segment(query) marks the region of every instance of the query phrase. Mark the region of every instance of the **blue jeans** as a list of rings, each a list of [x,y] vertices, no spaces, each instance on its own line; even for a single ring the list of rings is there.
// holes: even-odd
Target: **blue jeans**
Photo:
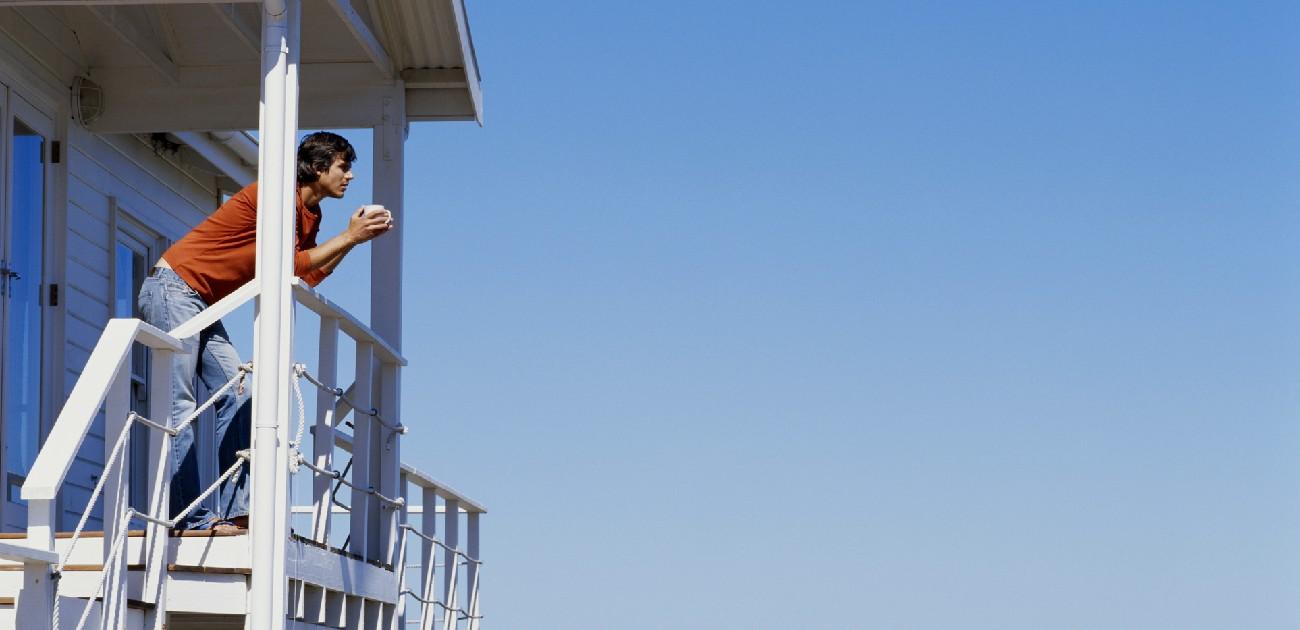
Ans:
[[[179,424],[196,409],[196,379],[202,382],[207,392],[213,392],[236,376],[241,361],[222,324],[219,320],[195,336],[182,340],[184,351],[175,355],[171,377],[173,398],[171,409],[171,427]],[[158,268],[143,283],[138,300],[138,306],[146,322],[165,331],[171,330],[208,307],[207,303],[171,269]],[[236,452],[249,448],[251,432],[251,406],[247,385],[240,383],[218,396],[212,408],[215,413],[215,436],[219,471],[223,472],[236,462]],[[173,471],[170,486],[170,519],[187,506],[212,482],[200,484],[194,426],[192,422],[172,439]],[[200,506],[176,525],[180,529],[205,529],[218,521],[248,515],[248,464],[215,492],[215,509]]]

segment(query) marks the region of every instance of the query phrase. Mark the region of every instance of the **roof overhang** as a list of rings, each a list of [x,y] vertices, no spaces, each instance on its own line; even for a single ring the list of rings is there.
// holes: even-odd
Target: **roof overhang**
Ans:
[[[0,0],[0,29],[67,86],[79,75],[102,92],[102,111],[82,124],[99,134],[254,129],[259,125],[261,3],[237,2],[96,0]],[[304,0],[302,9],[299,128],[367,128],[391,121],[395,112],[408,121],[458,120],[482,122],[480,77],[463,0]]]

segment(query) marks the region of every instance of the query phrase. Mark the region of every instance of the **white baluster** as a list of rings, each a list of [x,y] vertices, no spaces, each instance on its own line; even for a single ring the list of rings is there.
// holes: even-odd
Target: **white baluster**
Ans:
[[[436,576],[437,546],[429,540],[435,538],[437,530],[437,498],[436,489],[431,487],[423,487],[422,494],[421,533],[428,538],[422,540],[422,553],[421,560],[424,570],[421,586],[421,620],[419,626],[420,630],[432,630],[436,614],[435,606],[427,603],[437,597]]]
[[[388,630],[398,630],[405,627],[405,612],[408,596],[402,593],[408,588],[406,570],[408,550],[413,535],[405,529],[397,529],[398,553],[394,568],[397,573],[397,604],[387,626]],[[407,477],[404,473],[399,476],[400,497],[404,499],[404,503],[396,513],[396,519],[400,526],[408,523],[408,482]]]
[[[378,397],[378,407],[384,423],[377,423],[375,435],[378,439],[374,450],[377,459],[378,477],[375,484],[380,494],[395,499],[400,493],[399,481],[401,476],[401,434],[389,428],[401,425],[400,407],[399,366],[392,361],[381,362]],[[393,563],[400,539],[398,526],[405,521],[400,511],[390,504],[379,505],[383,517],[380,524],[378,547],[384,555],[384,561],[389,564]]]
[[[23,583],[16,606],[17,627],[35,630],[50,630],[52,622],[52,614],[55,591],[50,564],[34,562],[24,562]],[[28,546],[54,553],[54,525],[56,517],[56,501],[41,499],[28,501],[28,517],[27,540]]]
[[[477,630],[479,613],[478,607],[479,579],[479,572],[480,568],[477,562],[469,562],[467,566],[467,597],[468,605],[467,609],[469,617],[468,624],[468,630]],[[475,560],[480,560],[480,549],[479,540],[480,526],[479,521],[480,513],[470,511],[467,515],[467,535],[466,552],[469,557]]]
[[[142,600],[155,604],[151,620],[153,630],[162,630],[166,625],[166,589],[168,532],[165,526],[155,523],[146,523],[146,572]],[[153,455],[148,460],[147,478],[150,482],[149,515],[160,520],[172,518],[170,514],[171,438],[169,433],[150,428],[147,452]],[[174,355],[170,350],[152,349],[149,398],[150,402],[149,417],[156,422],[169,426],[173,398],[171,375]]]
[[[333,453],[335,448],[334,425],[336,398],[329,392],[318,388],[316,419],[313,441],[313,459],[315,465],[325,470],[333,470]],[[332,386],[338,386],[337,354],[339,322],[337,318],[323,316],[320,323],[318,372],[318,380]],[[322,475],[315,475],[313,479],[313,512],[312,537],[316,542],[327,543],[330,529],[333,479]]]
[[[103,566],[108,575],[105,582],[101,612],[102,627],[106,630],[118,628],[119,614],[124,624],[127,577],[127,566],[125,559],[127,544],[121,544],[116,557],[112,557],[112,544],[124,528],[129,528],[129,520],[121,517],[128,506],[130,439],[130,433],[116,461],[110,461],[117,436],[124,430],[129,431],[131,361],[129,353],[127,360],[121,364],[106,397],[105,404],[105,445],[103,474],[107,476],[103,498]]]
[[[352,465],[351,469],[352,483],[360,490],[353,489],[350,518],[350,550],[366,559],[376,558],[371,541],[374,537],[374,532],[370,531],[371,513],[377,502],[364,491],[373,483],[370,478],[372,443],[372,418],[366,413],[373,407],[371,391],[373,378],[373,344],[357,340],[356,347],[355,379],[352,398],[356,407],[352,413],[354,425],[352,448]]]
[[[457,616],[456,610],[459,606],[458,587],[459,557],[455,552],[459,544],[459,499],[447,499],[445,503],[444,526],[445,545],[444,554],[444,565],[446,569],[444,587],[444,600],[446,607],[444,622],[444,630],[452,630],[456,628]]]

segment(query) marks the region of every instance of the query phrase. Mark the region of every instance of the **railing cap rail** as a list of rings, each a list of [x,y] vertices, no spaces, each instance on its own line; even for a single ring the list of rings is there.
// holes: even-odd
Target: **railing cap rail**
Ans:
[[[487,514],[487,509],[472,499],[408,464],[403,463],[401,467],[402,473],[409,481],[420,487],[433,489],[436,495],[446,500],[456,500],[465,512]]]
[[[298,278],[293,278],[293,285],[297,302],[321,316],[338,319],[340,329],[357,341],[372,343],[376,354],[382,361],[407,366],[407,361],[399,352],[367,326],[346,310],[336,304]]]
[[[22,488],[21,495],[24,500],[37,501],[54,499],[112,384],[128,357],[133,343],[138,341],[151,348],[179,352],[183,349],[181,342],[167,333],[140,320],[115,318],[108,321],[102,334],[38,455]]]
[[[465,512],[487,514],[486,507],[438,480],[406,463],[401,463],[401,475],[419,487],[433,489],[436,495],[446,500],[456,500]],[[335,430],[334,437],[336,445],[348,452],[352,453],[352,437],[344,432]]]

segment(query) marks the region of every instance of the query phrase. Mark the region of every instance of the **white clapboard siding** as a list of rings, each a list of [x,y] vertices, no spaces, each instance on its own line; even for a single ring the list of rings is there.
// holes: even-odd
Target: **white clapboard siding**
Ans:
[[[37,6],[20,10],[8,9],[0,12],[0,29],[9,41],[6,51],[16,57],[20,56],[27,57],[26,63],[38,65],[42,71],[67,83],[86,65],[85,59],[80,58],[74,34],[69,38],[70,30],[50,7],[39,7],[39,11],[30,10]]]
[[[218,197],[214,182],[205,187],[197,177],[183,172],[152,153],[151,149],[134,136],[99,137],[72,125],[69,131],[65,272],[64,367],[63,399],[72,389],[111,314],[115,212],[122,212],[157,232],[166,243],[179,238],[215,208]],[[69,471],[62,500],[60,528],[67,529],[75,524],[103,467],[104,423],[102,416],[95,421]],[[98,509],[90,527],[99,527]]]

